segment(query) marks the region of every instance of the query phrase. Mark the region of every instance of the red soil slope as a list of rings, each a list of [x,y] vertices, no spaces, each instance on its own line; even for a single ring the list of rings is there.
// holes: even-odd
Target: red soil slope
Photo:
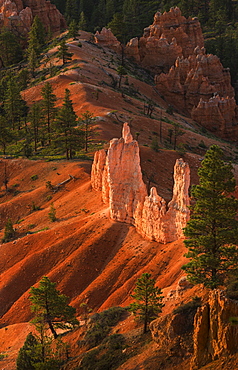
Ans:
[[[118,305],[126,306],[130,301],[130,295],[134,288],[136,279],[144,272],[150,272],[165,295],[172,289],[183,274],[181,268],[185,261],[184,255],[185,249],[182,240],[166,245],[147,241],[137,234],[133,226],[114,222],[109,219],[107,205],[102,203],[100,194],[91,189],[90,180],[91,161],[58,161],[50,162],[21,159],[1,159],[0,164],[0,184],[3,184],[5,167],[9,178],[9,191],[7,195],[3,186],[0,190],[0,237],[2,237],[4,226],[8,218],[12,219],[16,232],[16,240],[1,245],[0,274],[0,320],[2,328],[0,332],[0,352],[7,353],[9,357],[4,360],[4,369],[15,369],[14,360],[18,350],[22,345],[29,327],[21,324],[30,320],[31,316],[29,305],[29,288],[46,275],[57,283],[57,288],[70,297],[72,305],[76,307],[78,314],[80,303],[85,302],[95,311]],[[152,134],[159,133],[161,113],[163,119],[179,122],[182,126],[185,133],[179,138],[178,142],[190,145],[194,153],[185,153],[184,158],[191,167],[192,183],[197,182],[197,169],[204,151],[198,144],[203,140],[205,144],[218,143],[216,139],[204,137],[192,121],[179,115],[170,116],[165,112],[166,104],[153,87],[139,80],[131,73],[128,77],[129,84],[133,84],[138,93],[136,97],[127,96],[123,98],[120,92],[112,88],[109,73],[117,76],[116,69],[121,59],[114,52],[88,44],[89,34],[82,32],[80,39],[83,47],[77,47],[77,42],[73,42],[69,50],[74,52],[74,59],[62,74],[50,79],[58,99],[57,104],[61,106],[65,88],[70,88],[75,109],[78,115],[89,109],[96,116],[100,116],[97,122],[100,143],[121,135],[121,126],[124,121],[129,121],[134,135],[138,131],[141,150],[141,162],[145,183],[153,176],[150,186],[156,186],[159,194],[169,201],[171,197],[173,179],[172,174],[175,161],[181,154],[172,150],[161,150],[157,153],[150,149]],[[44,81],[37,86],[27,89],[23,94],[29,104],[40,99],[40,92]],[[75,177],[57,192],[53,193],[46,186],[47,180],[56,185],[67,179],[70,175]],[[156,106],[152,119],[143,114],[144,103],[150,99],[155,102]],[[164,313],[169,311],[188,297],[173,298],[166,303]],[[56,210],[57,222],[50,222],[48,215],[52,201]],[[163,121],[162,128],[163,142],[167,137],[171,124]],[[218,142],[224,148],[227,155],[233,155],[233,147],[225,143]],[[41,209],[32,212],[33,203]],[[117,110],[117,116],[108,113]]]

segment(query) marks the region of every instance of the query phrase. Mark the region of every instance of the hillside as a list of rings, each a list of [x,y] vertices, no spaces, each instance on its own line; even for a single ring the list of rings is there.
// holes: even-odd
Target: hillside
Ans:
[[[2,158],[0,162],[0,183],[3,184],[6,174],[8,178],[8,193],[2,185],[0,190],[1,238],[8,218],[12,219],[16,232],[16,240],[1,244],[1,297],[0,353],[8,355],[1,363],[4,369],[15,369],[15,360],[19,349],[23,344],[27,333],[31,330],[28,322],[32,316],[29,306],[29,289],[45,275],[57,283],[57,288],[70,298],[80,318],[80,303],[87,303],[94,313],[115,306],[127,306],[131,301],[130,295],[133,291],[137,278],[144,272],[150,272],[166,298],[162,316],[197,294],[203,296],[201,287],[188,289],[180,295],[172,293],[178,286],[178,282],[184,275],[180,268],[185,263],[183,239],[166,245],[143,239],[132,226],[110,220],[108,216],[108,206],[102,202],[100,193],[92,190],[90,179],[91,166],[94,152],[97,148],[107,148],[109,139],[121,136],[122,123],[129,122],[133,136],[138,138],[144,182],[149,186],[155,186],[159,194],[167,201],[171,199],[173,180],[173,167],[176,159],[182,157],[191,166],[191,184],[197,184],[197,169],[206,150],[211,144],[217,144],[223,148],[227,159],[237,160],[235,144],[219,139],[204,130],[191,119],[177,113],[169,114],[168,105],[155,88],[150,74],[130,61],[126,60],[127,76],[123,78],[123,94],[112,86],[113,79],[118,78],[117,69],[121,62],[121,56],[109,49],[94,44],[89,33],[82,31],[76,41],[68,40],[69,51],[73,53],[72,61],[60,69],[60,73],[51,78],[46,71],[45,78],[50,82],[57,97],[57,106],[61,106],[65,89],[70,89],[75,111],[79,116],[88,109],[96,118],[95,128],[98,133],[87,154],[71,161],[15,158]],[[158,369],[158,361],[162,369],[189,369],[189,358],[182,365],[172,357],[163,365],[162,354],[157,357],[158,349],[155,343],[137,345],[137,337],[141,330],[130,315],[114,331],[128,334],[128,342],[135,350],[137,357],[133,357],[118,369]],[[22,93],[29,106],[41,98],[40,93],[45,80],[27,89]],[[178,123],[185,134],[178,137],[177,150],[173,150],[173,143],[169,143],[169,132],[173,127],[173,123]],[[72,358],[81,354],[77,341],[82,334],[79,330],[68,334],[72,347]],[[204,369],[236,369],[236,359],[229,359],[231,365],[208,365]],[[54,193],[45,186],[48,181],[55,186],[70,177],[73,179]],[[57,222],[50,222],[48,215],[52,201],[56,210]],[[143,112],[149,101],[153,101],[154,110],[151,118]],[[60,66],[61,62],[54,55],[55,47],[48,52],[52,64]],[[151,149],[153,138],[157,138],[159,147],[158,151]],[[70,363],[68,369],[78,366],[80,360],[76,358],[74,366]],[[47,60],[43,60],[38,72],[43,69],[44,61],[47,69]],[[234,161],[236,179],[238,167]],[[33,210],[33,203],[39,209]]]

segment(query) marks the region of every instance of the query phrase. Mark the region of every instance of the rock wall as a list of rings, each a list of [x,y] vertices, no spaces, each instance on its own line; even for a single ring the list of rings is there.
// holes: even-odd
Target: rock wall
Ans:
[[[191,365],[191,370],[198,369],[210,362],[223,356],[228,356],[237,352],[238,334],[238,325],[231,325],[230,320],[231,317],[238,317],[238,301],[226,298],[224,292],[217,290],[211,292],[208,302],[197,311],[194,321],[194,332],[193,336],[194,346],[194,356]]]
[[[140,164],[139,147],[137,141],[132,138],[128,124],[126,122],[123,127],[122,139],[112,139],[107,153],[103,150],[95,153],[91,176],[92,186],[95,190],[102,190],[102,198],[105,203],[109,202],[110,217],[114,220],[129,223],[135,225],[136,229],[143,237],[160,242],[165,243],[173,241],[183,236],[182,229],[185,227],[189,217],[189,212],[188,208],[189,202],[188,190],[190,181],[190,173],[188,164],[184,163],[182,159],[177,160],[174,169],[174,179],[173,198],[167,206],[165,200],[158,195],[156,189],[152,188],[148,197],[146,187],[143,181]]]
[[[9,0],[0,0],[0,28],[5,26],[13,30],[17,34],[22,36],[26,36],[30,29],[32,23],[35,16],[38,15],[40,19],[44,25],[46,30],[51,30],[52,32],[56,32],[60,31],[66,27],[66,23],[64,17],[58,10],[54,4],[51,4],[51,2],[46,0],[17,0],[13,1]]]

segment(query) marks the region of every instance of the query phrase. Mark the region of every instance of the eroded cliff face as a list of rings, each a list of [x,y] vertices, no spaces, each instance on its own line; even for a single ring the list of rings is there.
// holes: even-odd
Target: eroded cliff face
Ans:
[[[121,45],[119,41],[117,39],[112,32],[110,28],[108,29],[104,27],[103,27],[101,31],[97,31],[95,35],[94,36],[95,43],[99,45],[108,47],[118,52],[121,50]]]
[[[49,29],[53,32],[56,32],[66,28],[66,24],[65,20],[63,16],[58,10],[54,4],[49,1],[41,0],[17,0],[13,1],[9,0],[5,1],[4,0],[0,0],[0,28],[5,27],[13,30],[18,34],[25,37],[28,33],[32,24],[34,18],[37,14],[48,32]]]
[[[133,56],[138,60],[139,59],[143,67],[150,69],[155,72],[167,71],[174,63],[177,57],[188,57],[193,51],[196,46],[204,47],[204,41],[200,24],[197,18],[190,18],[186,19],[181,13],[180,9],[177,7],[175,8],[171,8],[169,12],[165,12],[162,14],[158,11],[155,15],[153,24],[144,29],[143,37],[139,38],[137,52],[134,47],[133,53],[131,50],[133,43],[129,42],[126,48],[126,55]]]
[[[171,67],[168,74],[162,74],[155,76],[155,81],[157,89],[165,98],[169,102],[180,111],[182,111],[190,115],[193,108],[198,106],[200,100],[207,101],[216,94],[222,97],[234,98],[234,90],[231,85],[230,78],[230,74],[228,69],[223,68],[222,64],[217,56],[210,54],[206,54],[205,49],[203,48],[196,47],[191,55],[187,58],[177,58],[175,65]]]
[[[238,316],[238,301],[227,298],[223,292],[219,290],[216,290],[211,292],[207,303],[198,310],[195,316],[194,323],[194,332],[193,336],[194,346],[194,356],[191,363],[191,370],[198,369],[210,362],[223,356],[228,356],[237,352],[238,334],[238,325],[231,325],[230,318]]]
[[[102,198],[105,203],[109,203],[110,217],[114,220],[129,223],[135,225],[136,229],[143,237],[160,242],[165,243],[173,241],[183,236],[182,229],[185,227],[189,217],[189,200],[188,191],[190,180],[190,173],[188,164],[181,159],[177,160],[174,169],[174,181],[173,198],[167,206],[164,199],[158,195],[156,189],[152,188],[148,197],[146,187],[143,181],[140,164],[139,147],[137,141],[132,138],[128,124],[126,122],[123,127],[122,139],[112,139],[107,153],[103,150],[95,153],[91,176],[92,186],[95,190],[102,190]]]

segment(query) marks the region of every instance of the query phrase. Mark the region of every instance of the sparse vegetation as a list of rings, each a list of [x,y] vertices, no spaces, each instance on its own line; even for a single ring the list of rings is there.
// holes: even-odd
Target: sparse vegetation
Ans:
[[[51,222],[55,222],[57,219],[56,214],[56,210],[53,203],[51,203],[50,210],[48,214],[49,218]]]
[[[12,220],[9,218],[6,223],[4,231],[4,235],[2,239],[2,242],[5,243],[10,241],[14,238],[15,234],[15,231],[13,225]]]

